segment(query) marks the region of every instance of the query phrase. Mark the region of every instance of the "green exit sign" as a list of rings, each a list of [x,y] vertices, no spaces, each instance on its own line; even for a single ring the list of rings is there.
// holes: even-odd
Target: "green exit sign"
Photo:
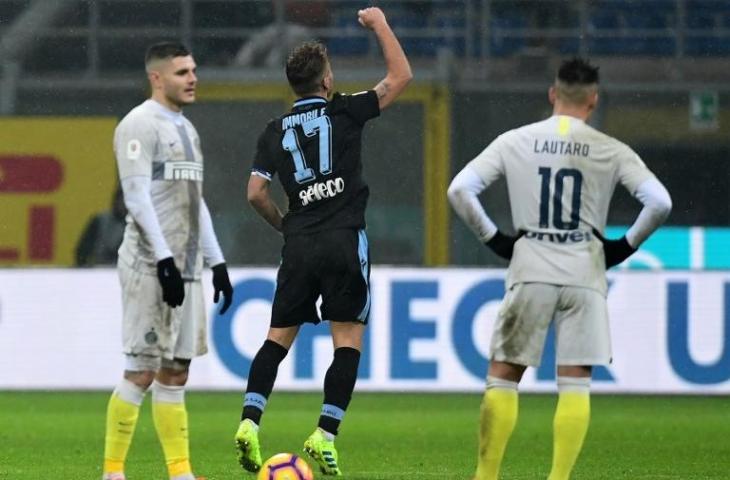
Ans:
[[[718,117],[719,111],[719,95],[717,91],[696,91],[690,93],[690,129],[694,131],[714,131],[719,129],[719,121]]]

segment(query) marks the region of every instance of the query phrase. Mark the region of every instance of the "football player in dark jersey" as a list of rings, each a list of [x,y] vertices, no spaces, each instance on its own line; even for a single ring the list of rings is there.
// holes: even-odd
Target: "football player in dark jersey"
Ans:
[[[350,95],[332,94],[334,86],[331,66],[324,45],[314,42],[306,43],[294,49],[288,58],[286,68],[287,79],[297,98],[291,111],[269,122],[260,137],[248,187],[248,200],[260,216],[285,236],[268,336],[251,364],[240,425],[235,437],[240,465],[248,471],[258,471],[261,466],[258,426],[275,381],[279,364],[284,359],[302,324],[329,320],[334,347],[334,357],[324,379],[324,399],[317,428],[303,446],[325,475],[341,475],[334,440],[355,386],[363,335],[370,311],[369,273],[370,263],[364,216],[369,190],[362,176],[361,141],[363,126],[399,96],[412,78],[409,62],[380,8],[373,7],[358,11],[358,20],[363,27],[373,30],[381,45],[388,73],[372,90]],[[269,195],[270,183],[276,173],[288,197],[289,209],[284,215]],[[322,301],[319,313],[315,304],[321,296]]]

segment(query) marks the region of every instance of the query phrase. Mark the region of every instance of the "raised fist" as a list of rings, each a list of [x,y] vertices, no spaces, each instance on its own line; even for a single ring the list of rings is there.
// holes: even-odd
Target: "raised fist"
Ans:
[[[360,24],[366,28],[373,30],[380,24],[385,24],[386,22],[385,16],[381,9],[377,7],[370,7],[358,11],[358,20]]]

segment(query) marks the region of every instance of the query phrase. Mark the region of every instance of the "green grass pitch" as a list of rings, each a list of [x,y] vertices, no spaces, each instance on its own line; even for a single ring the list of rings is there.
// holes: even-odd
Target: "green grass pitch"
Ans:
[[[573,480],[708,479],[730,479],[730,402],[727,398],[611,396],[594,395],[592,403],[592,419],[586,443],[574,473]],[[345,480],[470,479],[475,462],[480,394],[384,394],[356,393],[337,442]],[[0,479],[24,480],[49,479],[100,480],[105,409],[108,393],[0,392]],[[233,436],[238,422],[241,400],[240,393],[188,392],[192,458],[196,473],[212,480],[252,480],[256,477],[240,470],[235,459]],[[523,394],[520,399],[520,416],[503,464],[503,479],[546,479],[549,467],[551,451],[551,427],[555,396]],[[261,438],[264,457],[280,452],[297,452],[316,423],[322,395],[274,392],[262,423]],[[152,423],[148,396],[143,408],[128,461],[128,480],[166,480],[164,464]]]

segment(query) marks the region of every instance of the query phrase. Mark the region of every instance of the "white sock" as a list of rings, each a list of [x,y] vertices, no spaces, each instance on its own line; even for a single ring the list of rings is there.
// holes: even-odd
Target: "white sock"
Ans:
[[[336,436],[333,434],[319,427],[318,428],[322,433],[324,437],[326,440],[331,442],[334,441]]]
[[[123,400],[128,403],[139,406],[142,404],[146,391],[127,379],[123,378],[115,388],[114,393]]]
[[[497,388],[518,391],[518,382],[511,381],[492,376],[488,376],[486,389]]]
[[[590,391],[591,377],[574,377],[558,376],[557,379],[558,392],[571,391],[585,393],[589,393]]]
[[[185,386],[177,386],[167,385],[160,383],[155,379],[152,384],[152,396],[153,402],[172,403],[184,403],[185,399]]]
[[[105,473],[102,478],[102,480],[125,480],[125,477],[123,473],[116,472],[113,472],[109,473]]]
[[[196,480],[194,475],[191,473],[187,474],[185,474],[169,478],[171,479],[169,480]]]
[[[247,422],[251,424],[256,432],[258,432],[259,428],[259,425],[257,424],[252,420],[247,418],[248,419],[245,419],[241,422]]]

